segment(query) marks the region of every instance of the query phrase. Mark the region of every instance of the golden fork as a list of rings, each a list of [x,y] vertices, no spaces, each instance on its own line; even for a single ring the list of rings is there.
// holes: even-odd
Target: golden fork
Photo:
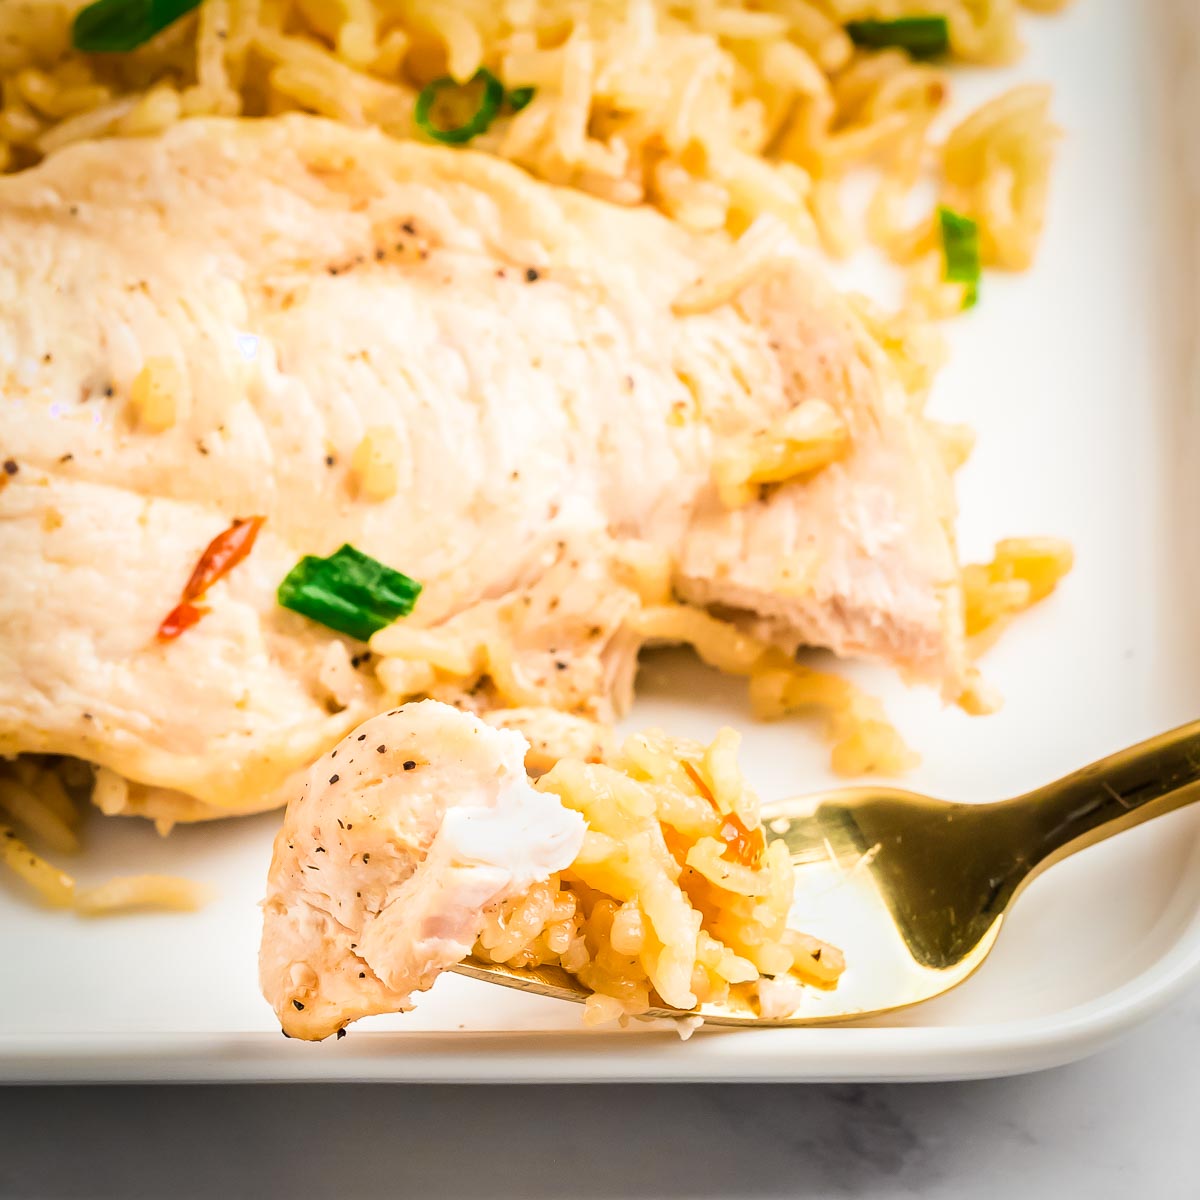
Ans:
[[[784,1020],[763,1020],[747,1004],[707,1004],[690,1013],[658,1007],[649,1015],[675,1017],[701,1015],[707,1023],[727,1025],[818,1025],[876,1016],[932,999],[961,984],[979,968],[993,947],[1009,910],[1023,889],[1046,869],[1080,850],[1200,798],[1200,720],[1116,754],[1046,786],[1010,800],[986,804],[953,803],[890,788],[848,788],[774,804],[764,810],[763,830],[768,839],[782,838],[790,849],[796,874],[796,924],[844,950],[848,967],[833,991],[806,989],[806,1002],[797,1014]],[[471,958],[454,968],[459,974],[556,998],[582,1003],[588,990],[559,968],[515,969]]]

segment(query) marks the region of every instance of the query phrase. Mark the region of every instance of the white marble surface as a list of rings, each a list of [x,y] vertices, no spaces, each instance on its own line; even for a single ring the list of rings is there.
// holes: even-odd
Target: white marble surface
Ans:
[[[0,1195],[4,1200],[218,1198],[367,1200],[485,1195],[490,1200],[699,1197],[724,1199],[869,1197],[884,1200],[1075,1200],[1196,1200],[1200,1192],[1200,994],[1196,992],[1090,1061],[1032,1076],[972,1083],[911,1085],[490,1087],[344,1086],[8,1089],[0,1092]]]

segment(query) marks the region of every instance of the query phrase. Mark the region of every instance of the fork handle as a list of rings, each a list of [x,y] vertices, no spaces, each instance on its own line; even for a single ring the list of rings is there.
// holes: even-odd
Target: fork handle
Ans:
[[[1030,866],[1038,872],[1074,853],[1142,823],[1200,800],[1200,721],[1195,721],[1115,754],[1011,802],[1024,807],[1041,833],[1034,841],[1039,850]]]

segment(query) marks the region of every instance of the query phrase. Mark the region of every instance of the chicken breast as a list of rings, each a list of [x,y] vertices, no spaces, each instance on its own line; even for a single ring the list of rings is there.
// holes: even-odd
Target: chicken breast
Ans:
[[[288,1036],[319,1041],[361,1016],[412,1009],[414,992],[427,990],[439,974],[469,954],[483,926],[485,911],[569,866],[582,846],[584,818],[529,784],[523,764],[528,745],[518,734],[490,727],[475,716],[434,701],[422,701],[372,718],[311,767],[300,795],[290,803],[275,843],[268,879],[260,957],[260,984]]]
[[[410,690],[452,697],[454,679],[422,662],[378,676],[362,646],[277,606],[276,586],[303,554],[328,554],[346,541],[425,584],[411,626],[425,630],[487,625],[487,677],[509,680],[495,697],[472,678],[475,702],[553,708],[603,723],[627,704],[638,645],[625,620],[643,599],[628,556],[658,554],[677,595],[735,613],[786,647],[806,643],[884,659],[956,696],[963,680],[961,607],[946,470],[883,352],[799,248],[788,243],[722,301],[677,306],[678,298],[724,270],[728,244],[694,237],[651,211],[624,209],[533,181],[514,167],[470,152],[407,143],[302,116],[257,121],[189,120],[155,138],[72,145],[38,168],[0,180],[0,485],[0,751],[70,754],[107,766],[132,782],[109,809],[184,820],[282,803],[301,772],[348,730]],[[727,446],[772,428],[813,399],[828,405],[848,429],[849,450],[818,474],[759,489],[746,505],[727,507],[713,481],[714,466]],[[173,642],[154,637],[206,545],[236,517],[266,518],[251,555],[208,593],[206,617]],[[155,368],[155,405],[146,405],[147,366]]]

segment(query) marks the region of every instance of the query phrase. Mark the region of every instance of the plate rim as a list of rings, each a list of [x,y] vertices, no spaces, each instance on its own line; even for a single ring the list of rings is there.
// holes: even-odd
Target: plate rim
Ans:
[[[1079,1061],[1152,1016],[1200,981],[1200,906],[1181,889],[1156,923],[1183,921],[1171,945],[1144,971],[1109,992],[1056,1013],[1013,1021],[951,1025],[908,1025],[877,1023],[807,1028],[752,1030],[707,1030],[685,1043],[672,1030],[643,1028],[624,1031],[367,1032],[310,1046],[311,1057],[288,1052],[282,1041],[267,1032],[60,1035],[0,1033],[0,1084],[42,1083],[385,1082],[426,1083],[725,1082],[941,1081],[1018,1075]],[[1182,874],[1200,881],[1200,829]]]

